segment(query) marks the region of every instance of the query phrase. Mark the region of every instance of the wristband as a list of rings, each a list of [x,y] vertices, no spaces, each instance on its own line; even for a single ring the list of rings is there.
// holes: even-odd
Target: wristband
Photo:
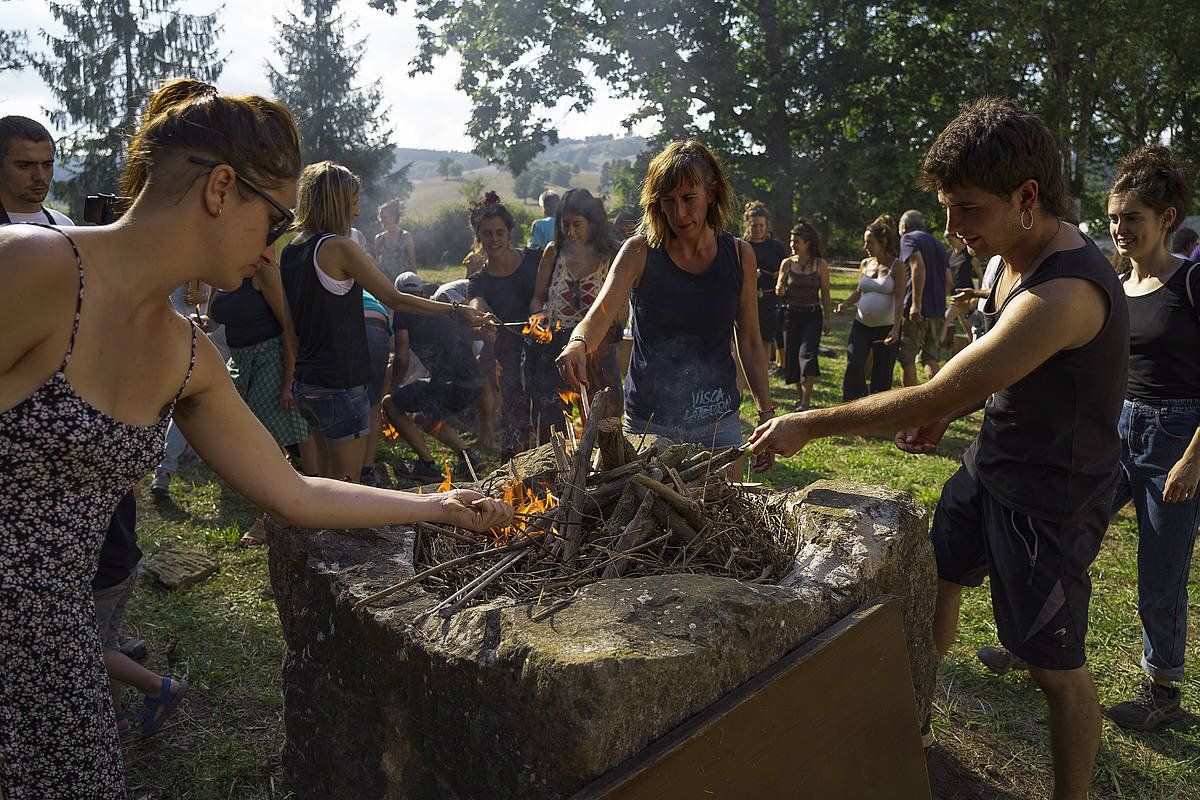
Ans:
[[[587,347],[587,341],[586,337],[581,334],[572,334],[568,339],[568,343],[575,342],[577,341],[583,343]]]

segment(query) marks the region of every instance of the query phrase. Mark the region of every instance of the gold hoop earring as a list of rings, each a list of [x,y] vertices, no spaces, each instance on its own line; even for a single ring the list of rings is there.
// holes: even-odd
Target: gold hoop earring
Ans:
[[[1034,221],[1034,216],[1031,209],[1026,209],[1021,212],[1020,224],[1022,228],[1027,231],[1032,229]],[[1029,224],[1025,225],[1025,214],[1029,213]]]

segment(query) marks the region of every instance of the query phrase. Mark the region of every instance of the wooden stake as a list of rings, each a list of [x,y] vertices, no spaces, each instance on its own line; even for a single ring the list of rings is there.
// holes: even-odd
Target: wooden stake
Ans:
[[[493,548],[475,552],[438,564],[355,603],[352,610],[357,612],[364,608],[390,596],[429,577],[436,575],[450,568],[487,555],[498,555],[523,550],[532,544],[532,540],[528,539],[500,548]]]
[[[703,519],[698,503],[684,496],[667,486],[643,474],[637,474],[633,476],[633,480],[660,496],[680,512],[695,529],[703,528]]]

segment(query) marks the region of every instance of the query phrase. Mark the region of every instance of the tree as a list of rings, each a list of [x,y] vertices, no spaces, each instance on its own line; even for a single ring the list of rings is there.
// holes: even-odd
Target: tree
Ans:
[[[192,77],[211,82],[220,74],[224,60],[216,56],[216,42],[221,30],[215,14],[189,15],[175,10],[178,0],[80,0],[74,3],[49,2],[51,14],[67,31],[61,38],[42,30],[40,34],[50,51],[30,60],[59,105],[49,115],[52,125],[70,132],[58,142],[58,154],[76,175],[73,179],[54,182],[54,193],[67,201],[73,215],[80,216],[86,194],[96,192],[116,192],[124,162],[125,143],[134,130],[141,107],[163,77]]]
[[[363,180],[364,194],[374,195],[378,189],[377,185],[391,165],[393,145],[388,141],[387,110],[382,107],[382,94],[378,86],[361,87],[358,68],[362,58],[363,40],[347,42],[347,34],[357,27],[355,22],[347,22],[337,10],[340,0],[300,0],[300,14],[290,10],[286,20],[274,19],[280,34],[273,42],[283,64],[279,69],[267,62],[268,76],[273,92],[295,113],[300,131],[303,156],[307,163],[330,159],[353,170]]]
[[[17,31],[0,30],[0,71],[12,69],[21,69],[26,63],[26,54],[24,47],[27,37],[23,32]]]
[[[448,156],[443,156],[438,160],[437,167],[437,174],[444,179],[449,179],[451,168],[454,163],[454,159]]]
[[[1055,133],[1064,156],[1064,176],[1073,195],[1083,192],[1098,151],[1125,148],[1167,131],[1200,148],[1200,106],[1197,54],[1182,32],[1198,19],[1194,8],[1166,16],[1148,0],[1036,0],[1010,8],[979,0],[946,4],[915,0],[721,0],[702,4],[680,0],[608,0],[598,3],[479,0],[414,0],[423,43],[412,70],[429,71],[436,56],[453,49],[462,62],[459,86],[472,101],[469,129],[478,153],[519,173],[546,145],[555,145],[562,103],[581,111],[594,100],[593,77],[641,104],[628,123],[649,120],[660,126],[653,145],[684,136],[698,136],[723,156],[739,193],[768,201],[776,230],[785,229],[798,209],[824,227],[859,231],[878,211],[934,210],[934,199],[914,186],[923,152],[964,102],[986,94],[1011,97],[1040,114]],[[370,0],[378,8],[393,9],[397,0]]]
[[[514,194],[520,199],[536,199],[546,188],[548,181],[547,169],[542,165],[532,165],[514,178]]]
[[[463,165],[458,161],[454,161],[449,165],[448,177],[457,180],[462,178],[464,169]]]

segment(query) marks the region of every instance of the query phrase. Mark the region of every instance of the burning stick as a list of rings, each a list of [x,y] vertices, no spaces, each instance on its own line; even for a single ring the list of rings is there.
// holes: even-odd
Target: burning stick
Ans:
[[[572,476],[565,489],[562,505],[566,506],[565,516],[559,516],[567,522],[560,530],[565,540],[561,552],[564,561],[570,563],[576,558],[582,539],[582,512],[579,506],[580,495],[584,494],[592,449],[596,440],[598,429],[598,418],[590,417],[585,424],[579,446],[576,452]],[[609,392],[607,388],[601,390],[597,395],[598,402],[603,403]]]
[[[591,417],[590,404],[588,396],[588,388],[586,384],[582,384],[580,394],[583,419],[582,421],[584,422]]]

